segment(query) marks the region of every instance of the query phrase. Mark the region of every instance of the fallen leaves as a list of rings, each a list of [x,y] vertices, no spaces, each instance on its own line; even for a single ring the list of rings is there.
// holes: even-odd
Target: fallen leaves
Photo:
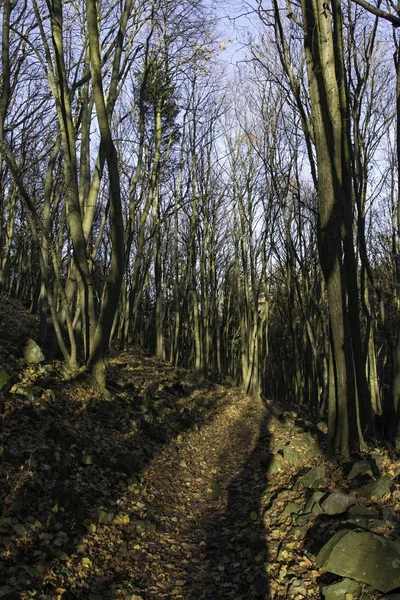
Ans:
[[[111,361],[110,386],[115,392],[115,399],[104,404],[86,378],[60,383],[54,374],[52,383],[36,384],[44,372],[35,369],[24,374],[19,384],[33,391],[35,387],[53,391],[32,399],[17,393],[7,396],[4,439],[0,459],[4,466],[3,515],[0,519],[0,536],[4,547],[0,556],[1,582],[0,597],[15,592],[20,599],[66,600],[68,594],[77,599],[152,600],[202,598],[248,599],[318,599],[320,572],[316,569],[313,555],[307,551],[307,537],[314,518],[304,512],[308,491],[296,483],[294,470],[286,469],[273,475],[266,474],[271,444],[286,445],[289,431],[268,415],[263,404],[252,398],[243,398],[239,391],[209,384],[151,358],[122,352]],[[390,518],[376,523],[376,532],[391,536],[395,533]],[[342,476],[327,466],[331,488],[339,488]],[[388,510],[396,497],[396,492],[386,500]]]

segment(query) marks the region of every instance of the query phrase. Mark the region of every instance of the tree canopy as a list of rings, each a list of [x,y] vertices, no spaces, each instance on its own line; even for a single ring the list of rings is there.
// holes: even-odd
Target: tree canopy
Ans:
[[[247,35],[245,56],[234,69],[227,69],[223,56],[228,43],[218,10],[205,0],[144,0],[67,2],[63,0],[3,1],[0,7],[2,26],[0,107],[0,292],[19,299],[41,316],[40,341],[47,354],[60,357],[72,374],[86,368],[107,396],[107,362],[110,346],[128,350],[134,343],[165,360],[241,386],[246,394],[291,402],[327,418],[330,452],[346,456],[380,437],[394,444],[400,440],[400,66],[397,30],[400,20],[399,10],[363,0],[318,0],[255,2],[251,9],[256,28]]]

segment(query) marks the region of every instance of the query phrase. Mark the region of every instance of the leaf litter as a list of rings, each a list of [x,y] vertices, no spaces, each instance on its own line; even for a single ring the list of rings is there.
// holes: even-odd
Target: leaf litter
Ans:
[[[313,490],[348,492],[349,482],[343,478],[343,471],[317,451],[309,452],[309,441],[295,424],[299,414],[290,407],[243,396],[236,387],[218,384],[135,351],[116,353],[110,361],[108,383],[113,399],[104,402],[85,373],[65,381],[59,362],[27,367],[20,359],[4,360],[11,347],[0,346],[0,366],[8,367],[13,385],[2,399],[0,554],[0,598],[26,600],[33,598],[47,600],[100,599],[149,600],[236,599],[321,598],[320,586],[338,579],[316,568],[316,548],[334,533],[336,519],[321,520],[306,508]],[[376,533],[395,539],[398,535],[397,509],[400,495],[397,488],[377,505],[376,499],[363,500],[364,505],[387,517],[374,524]],[[273,457],[293,439],[304,459],[300,467],[271,468]],[[300,484],[303,473],[313,466],[325,466],[326,476],[312,491]],[[384,452],[382,469],[394,477],[399,464]],[[18,385],[31,390],[26,394],[17,394]],[[368,598],[380,598],[371,592]]]

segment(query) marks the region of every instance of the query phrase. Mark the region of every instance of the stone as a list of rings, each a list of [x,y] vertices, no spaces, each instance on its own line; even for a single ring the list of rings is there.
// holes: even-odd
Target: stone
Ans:
[[[302,511],[302,507],[293,502],[288,502],[288,503],[283,511],[280,515],[281,517],[290,516],[293,514],[297,514],[301,512]]]
[[[355,504],[348,509],[349,514],[356,516],[360,516],[365,517],[369,519],[376,519],[378,514],[369,508],[361,505]]]
[[[325,599],[326,600],[342,600],[346,598],[346,594],[351,594],[351,597],[358,597],[361,593],[362,589],[360,583],[348,578],[343,579],[343,580],[333,584],[322,587],[322,593]]]
[[[361,475],[380,476],[380,472],[375,460],[371,458],[369,459],[356,461],[350,464],[349,462],[350,470],[347,476],[348,480],[352,480],[356,478]]]
[[[392,481],[390,477],[384,476],[378,479],[359,488],[358,492],[359,491],[362,495],[364,497],[371,500],[382,500],[386,494],[390,493],[392,485]]]
[[[320,466],[316,467],[310,469],[307,473],[299,478],[297,482],[301,483],[304,488],[315,488],[325,479],[326,475],[326,471],[324,467]]]
[[[24,338],[21,344],[21,348],[23,356],[27,362],[35,364],[42,363],[45,359],[44,355],[39,345],[31,338]]]
[[[361,474],[356,476],[351,482],[353,490],[354,489],[359,489],[363,486],[367,484],[372,483],[376,480],[375,479],[370,473],[364,473],[366,474]]]
[[[350,516],[341,522],[341,525],[347,528],[351,527],[354,529],[358,529],[358,530],[362,529],[367,530],[369,529],[370,520],[364,517],[360,516]]]
[[[384,461],[384,455],[379,452],[372,452],[370,456],[371,460],[375,461],[375,463],[379,471]]]
[[[42,390],[40,387],[36,386],[29,387],[24,385],[19,384],[15,384],[10,388],[10,393],[18,395],[25,396],[28,400],[32,402],[41,394]]]
[[[293,446],[286,446],[283,450],[283,456],[285,460],[290,466],[294,467],[298,467],[302,466],[304,461],[304,457],[300,450],[292,447]]]
[[[320,501],[326,496],[326,492],[320,490],[316,490],[309,499],[307,503],[305,508],[305,512],[312,512],[316,517],[324,513],[320,505]]]
[[[380,592],[387,593],[400,587],[400,545],[370,532],[349,530],[340,530],[322,548],[317,557],[317,567],[343,577],[347,577],[369,585]]]
[[[306,597],[307,597],[307,593],[306,586],[304,581],[300,579],[294,579],[291,583],[287,591],[287,596],[288,598],[293,597],[299,597],[299,595]]]
[[[9,383],[11,378],[10,377],[4,369],[0,368],[0,391],[4,390],[7,386]]]
[[[314,436],[311,433],[303,432],[300,437],[292,439],[289,444],[293,448],[297,449],[308,456],[314,456],[317,449],[317,444]]]
[[[307,432],[308,432],[312,429],[313,425],[313,423],[306,419],[298,418],[294,420],[295,430],[300,433]]]
[[[398,512],[393,508],[389,507],[384,507],[382,510],[382,518],[385,520],[391,521],[398,522],[399,518]]]
[[[281,454],[276,454],[272,456],[270,463],[268,467],[268,475],[272,475],[276,474],[285,470],[287,466]]]
[[[113,512],[100,508],[98,511],[98,516],[97,514],[98,521],[100,524],[109,523],[114,520],[115,515]]]
[[[352,505],[356,504],[356,500],[353,496],[344,494],[339,492],[335,492],[330,494],[325,498],[321,504],[321,507],[324,512],[329,515],[339,515],[345,513]]]
[[[282,452],[285,446],[285,444],[281,442],[276,442],[272,444],[270,448],[270,454],[275,455]]]

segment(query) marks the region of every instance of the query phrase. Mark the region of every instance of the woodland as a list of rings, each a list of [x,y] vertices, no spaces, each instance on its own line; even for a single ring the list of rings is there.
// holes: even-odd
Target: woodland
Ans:
[[[371,598],[400,589],[400,579],[387,566],[400,559],[398,505],[400,413],[400,12],[397,4],[361,0],[255,0],[238,6],[207,0],[2,0],[0,99],[0,402],[2,416],[0,537],[5,545],[0,557],[0,597],[7,600],[92,598],[157,599],[320,598],[322,586],[346,586],[323,592],[324,598]],[[346,565],[332,566],[333,549],[322,550],[330,535],[340,544],[371,548],[385,539],[393,556],[377,550],[377,573],[364,575]],[[340,529],[344,513],[351,529]]]
[[[328,417],[330,452],[346,456],[378,437],[395,444],[399,434],[400,368],[399,261],[399,66],[396,10],[363,2],[311,2],[247,6],[256,25],[247,36],[245,58],[232,70],[220,59],[232,39],[222,39],[218,5],[201,0],[176,1],[76,2],[3,1],[2,6],[2,69],[0,111],[0,291],[22,301],[40,316],[39,343],[46,343],[72,373],[84,367],[107,394],[106,369],[110,344],[126,350],[133,343],[174,364],[237,383],[246,394],[291,401]]]

